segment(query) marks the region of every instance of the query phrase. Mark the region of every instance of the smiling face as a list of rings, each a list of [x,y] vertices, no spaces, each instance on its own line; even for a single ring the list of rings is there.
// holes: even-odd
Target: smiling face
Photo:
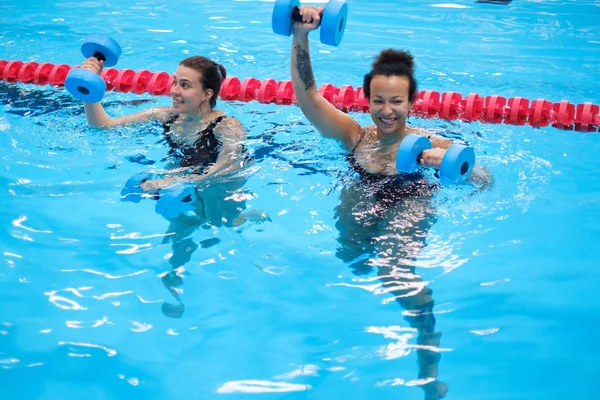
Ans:
[[[369,102],[370,110],[370,114],[378,129],[382,133],[387,135],[400,134],[404,132],[407,117],[413,104],[409,100],[409,78],[402,76],[393,76],[375,75],[372,79],[370,85],[370,97]]]
[[[211,88],[205,91],[201,83],[201,75],[197,70],[180,65],[177,69],[173,76],[173,84],[171,88],[172,104],[173,108],[176,112],[191,115],[199,115],[204,114],[210,111],[210,100],[212,93]]]

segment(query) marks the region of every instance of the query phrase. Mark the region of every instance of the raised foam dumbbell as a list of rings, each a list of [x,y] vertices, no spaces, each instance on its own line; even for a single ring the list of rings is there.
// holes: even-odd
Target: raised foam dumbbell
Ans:
[[[104,81],[98,74],[83,68],[73,68],[68,74],[64,84],[67,90],[75,97],[85,102],[99,102],[104,96],[106,89],[106,85]],[[121,54],[121,48],[119,44],[108,36],[101,34],[90,34],[84,39],[84,43],[81,47],[82,54],[87,58],[94,57],[100,61],[104,61],[104,67],[111,67],[116,64]]]
[[[320,41],[324,44],[334,46],[338,46],[343,36],[347,18],[348,8],[345,0],[330,0],[326,6],[322,16],[320,30]],[[293,29],[293,23],[303,21],[299,11],[300,0],[276,0],[275,3],[272,16],[272,25],[274,33],[286,36],[291,36]]]
[[[468,178],[475,163],[475,156],[473,148],[457,144],[452,144],[446,151],[439,169],[441,181],[456,182]],[[402,141],[398,149],[396,160],[396,169],[401,172],[408,173],[414,173],[421,167],[419,160],[423,151],[432,148],[431,143],[426,137],[414,134],[408,134]]]

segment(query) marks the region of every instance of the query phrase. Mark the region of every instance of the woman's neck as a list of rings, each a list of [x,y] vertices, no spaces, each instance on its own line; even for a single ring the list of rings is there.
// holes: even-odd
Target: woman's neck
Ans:
[[[376,130],[377,138],[382,145],[386,147],[391,146],[398,145],[404,139],[407,134],[406,124],[403,124],[398,130],[392,133],[386,133],[382,132],[378,127]]]
[[[192,122],[198,122],[210,119],[221,112],[217,110],[212,109],[205,113],[200,112],[200,111],[196,114],[186,113],[188,114],[183,114],[184,118],[185,121]]]

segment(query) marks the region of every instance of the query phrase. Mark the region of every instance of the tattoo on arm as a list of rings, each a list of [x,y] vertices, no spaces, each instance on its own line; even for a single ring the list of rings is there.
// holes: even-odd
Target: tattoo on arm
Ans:
[[[306,51],[298,45],[296,45],[296,65],[300,78],[305,86],[305,90],[307,90],[314,86],[315,86],[315,80],[313,74],[310,57],[307,51]]]

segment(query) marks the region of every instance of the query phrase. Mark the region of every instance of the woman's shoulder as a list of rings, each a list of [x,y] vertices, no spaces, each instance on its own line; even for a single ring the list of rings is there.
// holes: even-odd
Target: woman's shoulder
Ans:
[[[452,144],[452,140],[448,139],[433,132],[424,128],[414,127],[407,127],[407,133],[411,134],[415,134],[427,137],[430,141],[433,147],[448,148]]]
[[[241,139],[246,137],[246,131],[239,119],[232,117],[223,114],[215,119],[221,119],[215,129],[218,133],[228,138],[235,139]]]
[[[177,119],[178,114],[173,111],[171,107],[156,107],[146,110],[150,115],[152,119],[157,121],[161,123],[164,123],[172,119]]]

